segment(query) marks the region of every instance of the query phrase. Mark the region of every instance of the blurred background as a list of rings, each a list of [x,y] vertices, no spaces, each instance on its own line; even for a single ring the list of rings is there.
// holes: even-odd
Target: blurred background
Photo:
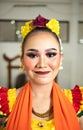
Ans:
[[[25,81],[29,80],[25,78],[26,73],[19,70],[20,62],[19,56],[20,54],[21,37],[20,32],[20,25],[24,25],[25,21],[27,21],[31,19],[33,19],[40,14],[41,15],[49,19],[51,18],[55,18],[60,21],[61,30],[60,32],[60,36],[62,40],[63,44],[64,59],[62,64],[63,68],[63,69],[60,70],[57,78],[57,82],[64,88],[73,88],[77,83],[79,86],[83,86],[83,0],[34,0],[0,0],[0,85],[6,87],[18,87],[18,84],[26,83],[23,81]],[[21,77],[18,76],[21,75]],[[18,83],[16,82],[19,81]]]

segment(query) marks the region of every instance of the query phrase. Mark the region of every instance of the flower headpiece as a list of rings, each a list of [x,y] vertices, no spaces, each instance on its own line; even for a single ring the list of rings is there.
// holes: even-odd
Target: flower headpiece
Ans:
[[[55,19],[53,19],[49,20],[45,18],[40,15],[37,17],[35,18],[37,19],[34,19],[25,23],[25,24],[26,25],[21,27],[21,32],[22,38],[26,38],[24,37],[35,28],[37,27],[42,28],[46,27],[47,28],[51,30],[52,32],[56,33],[57,37],[59,35],[59,31],[60,27],[59,26],[59,22]]]

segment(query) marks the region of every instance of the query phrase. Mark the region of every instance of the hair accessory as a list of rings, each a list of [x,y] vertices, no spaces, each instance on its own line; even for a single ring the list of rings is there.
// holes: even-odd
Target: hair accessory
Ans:
[[[21,29],[21,34],[24,39],[26,35],[35,28],[37,27],[42,28],[46,27],[52,31],[52,32],[56,33],[57,37],[59,34],[59,29],[60,29],[59,25],[59,21],[58,21],[55,19],[53,19],[49,20],[45,18],[40,15],[37,17],[35,18],[37,19],[34,19],[25,23],[25,26],[22,26]]]

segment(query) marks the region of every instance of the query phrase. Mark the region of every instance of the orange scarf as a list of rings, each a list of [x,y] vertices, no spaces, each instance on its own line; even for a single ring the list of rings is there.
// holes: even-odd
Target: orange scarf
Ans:
[[[31,120],[32,116],[31,118],[32,110],[32,95],[30,83],[28,82],[21,91],[17,99],[12,111],[10,115],[7,123],[6,130],[31,130]],[[80,128],[77,117],[76,118],[76,114],[74,110],[74,109],[71,104],[68,100],[64,94],[64,93],[55,82],[53,85],[53,101],[54,115],[55,129],[58,130],[80,130]]]

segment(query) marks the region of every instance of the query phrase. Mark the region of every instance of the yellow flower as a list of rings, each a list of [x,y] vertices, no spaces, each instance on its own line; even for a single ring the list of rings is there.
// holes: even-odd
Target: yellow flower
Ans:
[[[56,33],[57,37],[59,35],[59,31],[60,27],[59,26],[59,22],[55,19],[51,19],[46,25],[46,27],[52,30],[52,32]]]
[[[3,111],[0,111],[0,115],[4,116],[8,116],[7,115],[6,113],[3,113]]]
[[[28,21],[30,22],[26,22],[25,25],[26,26],[21,26],[21,33],[23,38],[34,28],[30,25],[32,22],[33,21]]]
[[[69,89],[64,89],[64,93],[67,97],[71,103],[73,103],[73,99],[71,90]]]
[[[16,88],[12,88],[14,89],[9,89],[8,91],[8,95],[9,107],[9,111],[11,112],[13,106],[16,100]]]
[[[3,115],[3,113],[4,112],[0,111],[0,115]]]
[[[40,16],[39,15],[36,19],[29,21],[25,23],[25,26],[21,26],[21,32],[22,38],[26,38],[24,37],[36,27],[42,27],[40,28],[46,27],[52,31],[52,32],[56,33],[57,37],[59,34],[59,29],[60,29],[59,25],[59,21],[55,20],[57,19],[53,19],[49,20],[44,18]]]

